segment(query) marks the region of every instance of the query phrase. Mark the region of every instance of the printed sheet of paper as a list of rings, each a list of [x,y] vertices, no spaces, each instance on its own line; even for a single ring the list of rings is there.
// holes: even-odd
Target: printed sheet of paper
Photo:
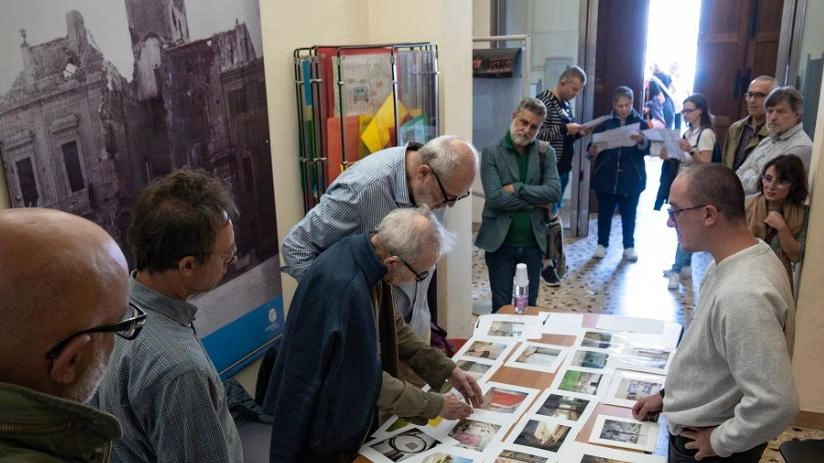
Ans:
[[[638,144],[630,136],[639,132],[640,123],[635,123],[617,128],[593,134],[592,139],[592,143],[598,145],[599,149],[602,150],[611,149],[621,147],[628,147]]]
[[[458,350],[454,357],[477,358],[492,361],[503,361],[517,344],[514,340],[502,341],[497,338],[472,337]]]
[[[660,425],[655,422],[642,422],[629,418],[601,415],[597,415],[589,441],[593,443],[611,446],[621,447],[648,452],[655,451]]]
[[[544,312],[548,314],[546,319],[543,324],[542,332],[550,334],[577,335],[581,333],[584,318],[583,314],[575,313],[566,313]]]
[[[603,403],[630,408],[640,399],[652,395],[657,394],[663,386],[665,377],[663,376],[638,373],[629,371],[620,370],[616,371],[608,388]]]
[[[553,373],[557,371],[567,352],[566,347],[534,342],[523,342],[515,351],[506,364],[507,367],[526,369],[537,371]]]
[[[501,341],[507,341],[533,339],[537,339],[541,337],[542,324],[546,316],[543,311],[540,316],[530,315],[520,315],[492,314],[480,316],[475,331],[475,335],[491,338]]]
[[[457,445],[457,441],[448,437],[436,437],[421,427],[415,426],[401,430],[385,438],[368,443],[361,447],[360,453],[376,463],[391,463],[405,461],[409,459],[418,458],[422,459],[443,449]]]
[[[624,331],[632,333],[659,334],[663,333],[665,321],[643,318],[615,315],[607,317],[603,316],[599,316],[595,327],[603,330],[620,331]]]
[[[671,130],[663,128],[653,128],[642,131],[643,135],[653,142],[661,142],[666,150],[669,158],[681,160],[687,159],[687,154],[680,148],[679,141],[681,138],[680,134],[678,130]]]
[[[547,458],[553,462],[558,461],[558,453],[565,443],[573,441],[581,427],[576,424],[556,417],[549,417],[538,415],[525,415],[523,419],[515,426],[508,436],[505,444],[506,448],[516,451]]]
[[[565,391],[546,389],[540,395],[528,412],[528,415],[538,415],[548,417],[554,417],[563,420],[575,423],[585,423],[597,405],[597,400],[591,396]]]
[[[594,128],[600,125],[609,119],[610,119],[610,115],[604,115],[583,124],[582,125],[586,128]]]
[[[561,450],[558,461],[563,462],[586,463],[667,463],[667,457],[660,455],[651,455],[609,448],[595,445],[583,444],[576,442],[567,442]]]

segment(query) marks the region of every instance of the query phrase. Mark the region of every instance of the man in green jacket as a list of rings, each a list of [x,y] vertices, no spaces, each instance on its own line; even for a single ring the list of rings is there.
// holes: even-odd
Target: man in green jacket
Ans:
[[[59,211],[42,209],[9,209],[0,211],[0,305],[0,400],[0,462],[96,462],[109,461],[111,442],[121,436],[121,429],[115,417],[84,405],[92,396],[107,365],[114,343],[114,333],[131,340],[138,335],[144,315],[132,311],[127,302],[128,276],[126,260],[118,246],[104,230],[85,219]]]
[[[723,163],[735,171],[744,162],[749,155],[764,138],[768,137],[770,133],[765,123],[766,119],[766,114],[764,105],[765,99],[776,86],[776,79],[770,76],[763,75],[756,78],[751,82],[745,95],[748,116],[733,123],[726,132],[722,154]]]
[[[510,128],[500,141],[484,149],[481,161],[481,177],[485,194],[485,201],[480,228],[475,245],[484,250],[492,294],[492,313],[512,301],[513,280],[517,263],[526,263],[529,282],[529,305],[535,306],[543,257],[547,252],[546,225],[547,208],[559,199],[561,190],[555,152],[547,142],[536,141],[537,133],[546,114],[546,106],[536,98],[524,97],[513,113]]]

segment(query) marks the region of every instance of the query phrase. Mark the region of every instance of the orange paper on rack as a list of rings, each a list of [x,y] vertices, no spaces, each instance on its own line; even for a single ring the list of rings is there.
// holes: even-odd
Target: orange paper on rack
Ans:
[[[380,108],[361,135],[361,139],[370,152],[373,153],[382,149],[391,141],[390,130],[395,127],[394,102],[393,95],[389,94]],[[399,100],[398,105],[398,119],[402,122],[408,117],[409,113],[405,106]]]

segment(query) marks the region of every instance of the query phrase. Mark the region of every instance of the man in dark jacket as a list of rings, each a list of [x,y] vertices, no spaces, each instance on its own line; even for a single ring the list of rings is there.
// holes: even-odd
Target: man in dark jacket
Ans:
[[[286,330],[275,366],[264,406],[274,417],[271,442],[270,462],[336,462],[353,457],[376,421],[378,410],[419,421],[440,416],[449,419],[465,418],[473,411],[471,406],[452,395],[424,391],[396,378],[398,361],[404,361],[435,390],[440,390],[446,379],[477,407],[481,404],[482,395],[477,383],[440,352],[420,341],[394,310],[389,286],[403,282],[424,280],[447,246],[448,235],[428,208],[402,208],[390,212],[380,223],[376,232],[344,238],[319,256],[302,279],[290,307]]]
[[[634,233],[637,206],[641,192],[645,189],[646,179],[644,156],[648,154],[650,142],[639,132],[648,128],[647,124],[633,107],[633,91],[628,87],[619,85],[614,92],[611,118],[594,130],[597,133],[639,123],[638,130],[627,137],[626,146],[602,147],[597,144],[592,144],[589,149],[589,156],[594,162],[591,179],[591,187],[596,193],[598,201],[598,244],[593,254],[593,258],[604,258],[608,247],[613,214],[617,205],[621,214],[624,258],[631,262],[637,261],[637,255],[634,248]]]

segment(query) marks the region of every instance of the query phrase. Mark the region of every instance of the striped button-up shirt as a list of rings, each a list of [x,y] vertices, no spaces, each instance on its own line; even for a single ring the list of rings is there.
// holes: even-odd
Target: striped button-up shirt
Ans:
[[[736,172],[742,183],[746,194],[748,195],[757,193],[760,177],[765,164],[779,155],[795,155],[801,159],[808,173],[810,167],[812,151],[812,142],[810,138],[803,130],[803,123],[799,124],[779,135],[771,135],[762,140],[741,165]]]
[[[192,328],[197,307],[184,301],[170,298],[139,283],[133,276],[130,280],[130,302],[144,310],[147,315],[146,324],[138,337],[131,341],[116,339],[109,367],[92,402],[94,406],[117,417],[123,429],[123,437],[113,444],[113,462],[243,462],[243,452],[237,429],[229,412],[225,392],[217,372]]]
[[[289,232],[282,245],[282,253],[285,264],[282,270],[299,281],[317,256],[339,240],[352,234],[365,233],[375,229],[385,215],[397,208],[414,206],[408,190],[405,163],[406,145],[383,150],[364,158],[342,173],[329,187],[317,205],[298,223]],[[395,307],[421,339],[429,340],[430,320],[427,292],[432,277],[432,273],[422,282],[412,282],[393,286],[393,295]],[[434,212],[439,221],[443,224],[444,208]]]

